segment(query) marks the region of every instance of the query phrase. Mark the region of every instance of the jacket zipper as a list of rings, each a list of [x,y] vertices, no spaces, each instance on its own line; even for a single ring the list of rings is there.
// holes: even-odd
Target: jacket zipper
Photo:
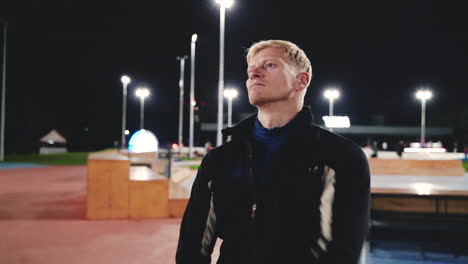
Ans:
[[[250,144],[248,142],[248,158],[249,156],[248,168],[249,178],[252,180],[253,184],[255,186],[255,179],[253,173],[252,165],[253,163],[252,152],[252,148]],[[251,211],[251,215],[250,215],[252,220],[255,220],[256,216],[257,205],[256,200],[256,192],[255,187],[253,189],[253,194]]]
[[[256,193],[254,188],[253,193],[253,199],[251,211],[251,217],[254,221],[255,220],[256,214],[257,205],[256,202]],[[252,161],[251,154],[249,154],[250,159],[249,166],[249,177],[251,177],[251,179],[255,179],[253,177],[253,171],[251,165]]]
[[[256,215],[256,204],[255,202],[252,206],[251,214],[251,218],[254,219],[255,219]]]

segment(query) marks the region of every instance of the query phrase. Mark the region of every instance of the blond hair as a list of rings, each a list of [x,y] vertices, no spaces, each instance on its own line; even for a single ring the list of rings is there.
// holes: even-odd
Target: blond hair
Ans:
[[[273,47],[277,47],[283,49],[284,53],[290,60],[290,61],[294,63],[298,70],[309,73],[312,77],[312,69],[310,61],[304,51],[295,44],[291,42],[283,40],[265,40],[254,43],[250,48],[247,49],[247,54],[246,58],[248,62],[260,51],[266,48]]]

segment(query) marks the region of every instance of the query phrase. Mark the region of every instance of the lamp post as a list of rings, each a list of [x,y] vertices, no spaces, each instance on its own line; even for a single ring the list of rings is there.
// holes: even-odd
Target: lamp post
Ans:
[[[127,91],[127,87],[131,80],[128,76],[124,75],[121,77],[121,81],[123,85],[123,103],[122,118],[121,137],[121,147],[123,150],[126,146],[125,136],[126,122],[126,111]]]
[[[218,105],[217,128],[217,146],[222,145],[222,135],[221,131],[223,126],[223,100],[224,78],[224,42],[225,20],[225,13],[226,9],[233,5],[233,0],[215,0],[220,6],[220,46],[219,67],[219,71],[218,94]]]
[[[197,34],[193,34],[191,40],[191,68],[190,89],[190,100],[189,105],[190,109],[189,116],[190,120],[189,127],[189,158],[193,158],[194,128],[194,107],[195,97],[194,99],[195,91],[195,57],[196,43],[198,36]]]
[[[236,89],[225,89],[224,92],[224,97],[228,99],[228,127],[231,127],[232,125],[232,99],[236,97],[237,97],[238,93]]]
[[[421,143],[421,147],[425,147],[425,121],[426,101],[432,98],[432,92],[429,90],[425,89],[421,89],[416,92],[416,98],[420,100],[421,100],[421,137],[420,141]]]
[[[329,116],[331,117],[333,116],[333,112],[334,100],[338,98],[339,98],[340,94],[338,90],[336,89],[328,89],[324,91],[324,95],[329,101]],[[330,131],[333,131],[333,128],[330,128]]]
[[[182,147],[183,129],[183,109],[184,89],[184,78],[185,60],[189,57],[184,55],[185,56],[178,56],[176,59],[180,61],[180,69],[179,90],[179,119],[178,138],[178,144],[181,148]]]
[[[3,21],[4,26],[3,35],[3,51],[2,84],[1,115],[0,120],[1,118],[0,141],[0,161],[4,161],[4,149],[5,120],[5,108],[6,86],[6,65],[7,37],[7,27],[8,23],[5,21]]]
[[[149,96],[150,93],[148,89],[146,88],[139,88],[137,89],[136,90],[136,96],[140,98],[140,129],[143,129],[144,125],[144,102],[145,98]]]

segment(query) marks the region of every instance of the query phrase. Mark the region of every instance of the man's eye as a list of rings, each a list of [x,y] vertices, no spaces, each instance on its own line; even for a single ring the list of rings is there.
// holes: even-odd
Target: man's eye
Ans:
[[[265,63],[265,68],[271,68],[275,65],[272,63],[267,63],[266,65]]]

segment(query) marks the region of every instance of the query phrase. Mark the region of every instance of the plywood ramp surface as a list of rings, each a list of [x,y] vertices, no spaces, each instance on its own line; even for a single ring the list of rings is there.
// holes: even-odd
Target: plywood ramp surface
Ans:
[[[465,172],[461,160],[418,160],[396,159],[386,159],[370,158],[369,163],[371,174],[398,175],[410,175],[433,176],[464,176]]]
[[[86,214],[88,219],[121,219],[128,218],[129,211],[128,204],[128,190],[129,188],[128,173],[130,167],[130,163],[128,159],[122,159],[118,157],[115,159],[89,159],[87,169],[87,209]]]

